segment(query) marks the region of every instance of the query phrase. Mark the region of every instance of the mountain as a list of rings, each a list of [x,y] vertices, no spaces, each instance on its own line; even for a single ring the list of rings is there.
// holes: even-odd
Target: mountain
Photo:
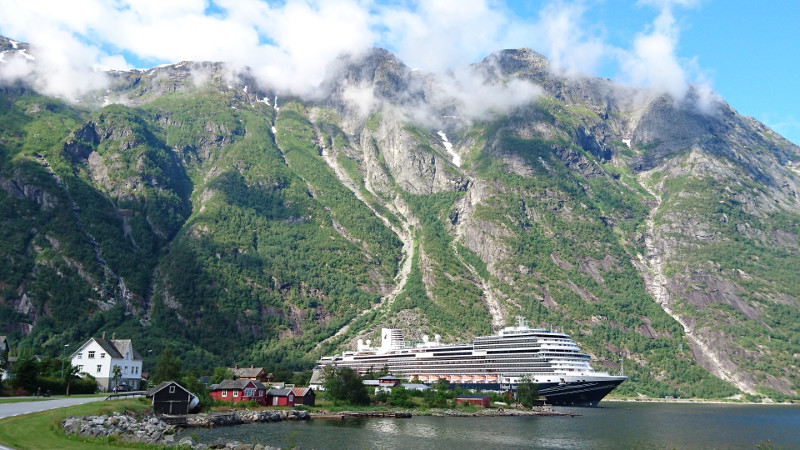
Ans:
[[[793,270],[800,261],[800,149],[757,121],[693,87],[682,100],[592,77],[561,74],[541,55],[526,49],[500,51],[469,67],[443,76],[411,69],[386,50],[338,58],[318,92],[302,97],[284,95],[245,69],[235,72],[221,63],[186,62],[144,70],[106,73],[108,85],[71,102],[39,94],[28,79],[0,84],[0,326],[19,347],[52,354],[105,330],[134,339],[143,350],[173,347],[187,365],[201,368],[247,362],[309,368],[319,356],[354,347],[355,339],[376,339],[381,326],[403,327],[408,339],[436,333],[451,343],[490,333],[521,315],[535,325],[565,330],[594,358],[596,367],[617,373],[622,358],[630,380],[617,390],[628,395],[723,397],[738,394],[785,399],[800,396],[800,287]],[[4,56],[21,49],[0,39]]]

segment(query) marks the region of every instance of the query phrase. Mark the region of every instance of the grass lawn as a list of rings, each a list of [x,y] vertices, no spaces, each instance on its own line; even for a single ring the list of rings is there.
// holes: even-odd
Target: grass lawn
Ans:
[[[33,396],[25,397],[8,397],[6,398],[0,397],[0,404],[8,403],[31,402],[53,400],[51,399],[68,398],[68,397],[61,395],[54,395],[50,397],[37,397]],[[88,397],[107,397],[109,393],[101,393],[99,394],[87,394],[71,395],[70,398],[75,397],[81,398]]]
[[[135,443],[120,442],[114,438],[85,438],[65,435],[59,426],[60,422],[68,416],[79,416],[108,414],[114,411],[131,410],[137,411],[149,409],[149,405],[136,399],[112,401],[111,403],[98,402],[8,418],[0,420],[0,443],[19,450],[28,449],[111,449],[124,448],[157,449],[165,447]]]

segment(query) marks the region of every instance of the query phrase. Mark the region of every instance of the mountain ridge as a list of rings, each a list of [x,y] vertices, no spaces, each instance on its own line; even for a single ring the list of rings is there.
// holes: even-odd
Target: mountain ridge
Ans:
[[[184,63],[142,71],[113,73],[109,92],[93,94],[98,109],[74,107],[25,90],[3,89],[1,201],[7,226],[2,254],[14,269],[2,271],[2,326],[24,344],[56,352],[60,344],[118,326],[156,349],[173,344],[190,365],[203,366],[238,347],[240,360],[280,361],[306,368],[318,356],[372,336],[379,325],[403,326],[411,337],[434,331],[451,341],[491,332],[516,314],[566,330],[608,370],[617,370],[619,352],[630,361],[631,381],[621,387],[623,394],[725,396],[740,391],[780,398],[797,396],[798,294],[786,267],[798,259],[798,148],[753,119],[743,118],[722,101],[710,115],[694,90],[681,101],[590,77],[555,74],[544,57],[527,49],[497,52],[468,68],[443,76],[412,70],[384,49],[343,59],[318,98],[283,97],[245,72],[231,77],[222,63]],[[78,328],[64,320],[64,308],[87,318]],[[47,142],[28,141],[36,130],[47,131]],[[67,225],[59,229],[46,227],[50,215]],[[447,85],[471,89],[467,95]]]

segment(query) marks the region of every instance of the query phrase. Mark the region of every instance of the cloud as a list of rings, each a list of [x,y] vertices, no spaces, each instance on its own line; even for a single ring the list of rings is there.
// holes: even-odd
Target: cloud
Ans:
[[[377,18],[382,30],[380,41],[386,46],[394,49],[397,55],[411,67],[438,71],[468,64],[481,58],[489,52],[498,50],[497,43],[504,41],[505,29],[513,23],[509,12],[500,5],[482,0],[429,0],[411,4],[402,3],[379,12]]]
[[[677,101],[688,104],[703,113],[713,113],[721,99],[714,91],[710,76],[701,70],[695,58],[687,60],[678,57],[677,52],[680,35],[680,28],[673,13],[673,6],[692,7],[699,3],[695,0],[641,0],[641,4],[650,5],[659,8],[659,14],[647,28],[634,37],[631,49],[615,49],[621,74],[618,81],[647,89],[655,95],[667,94]]]
[[[38,58],[26,65],[19,61],[0,63],[0,77],[5,80],[27,79],[44,93],[72,98],[105,84],[103,74],[94,67],[125,69],[141,64],[152,65],[186,60],[227,62],[233,69],[247,67],[260,83],[286,94],[316,96],[333,61],[344,53],[357,55],[373,46],[386,47],[407,64],[439,75],[468,65],[501,48],[530,47],[550,57],[555,71],[568,74],[593,73],[610,59],[618,61],[620,80],[683,98],[688,93],[688,82],[701,80],[691,62],[676,57],[680,31],[672,11],[676,8],[696,5],[695,0],[645,0],[640,3],[659,9],[656,19],[632,40],[629,48],[617,48],[606,42],[602,25],[589,22],[590,4],[580,1],[555,0],[547,3],[527,18],[520,17],[500,0],[293,0],[283,2],[256,0],[47,0],[0,0],[0,34],[31,43]],[[470,117],[473,111],[489,111],[505,105],[507,87],[487,86],[457,73],[440,85],[443,92],[456,99]],[[362,107],[369,107],[366,93],[350,92]],[[452,92],[453,86],[461,86],[465,92]]]
[[[542,31],[543,35],[541,39],[542,51],[550,58],[555,68],[564,71],[568,74],[587,74],[594,73],[601,61],[607,54],[609,50],[598,30],[594,30],[582,20],[586,10],[584,4],[580,2],[570,4],[557,1],[547,5],[541,10],[536,27]]]

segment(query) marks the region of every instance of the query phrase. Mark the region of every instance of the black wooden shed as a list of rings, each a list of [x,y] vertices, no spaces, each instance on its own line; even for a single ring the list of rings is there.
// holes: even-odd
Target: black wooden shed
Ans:
[[[181,415],[188,414],[197,404],[197,397],[174,381],[166,381],[146,391],[145,395],[151,399],[151,404],[154,410],[158,414]]]

